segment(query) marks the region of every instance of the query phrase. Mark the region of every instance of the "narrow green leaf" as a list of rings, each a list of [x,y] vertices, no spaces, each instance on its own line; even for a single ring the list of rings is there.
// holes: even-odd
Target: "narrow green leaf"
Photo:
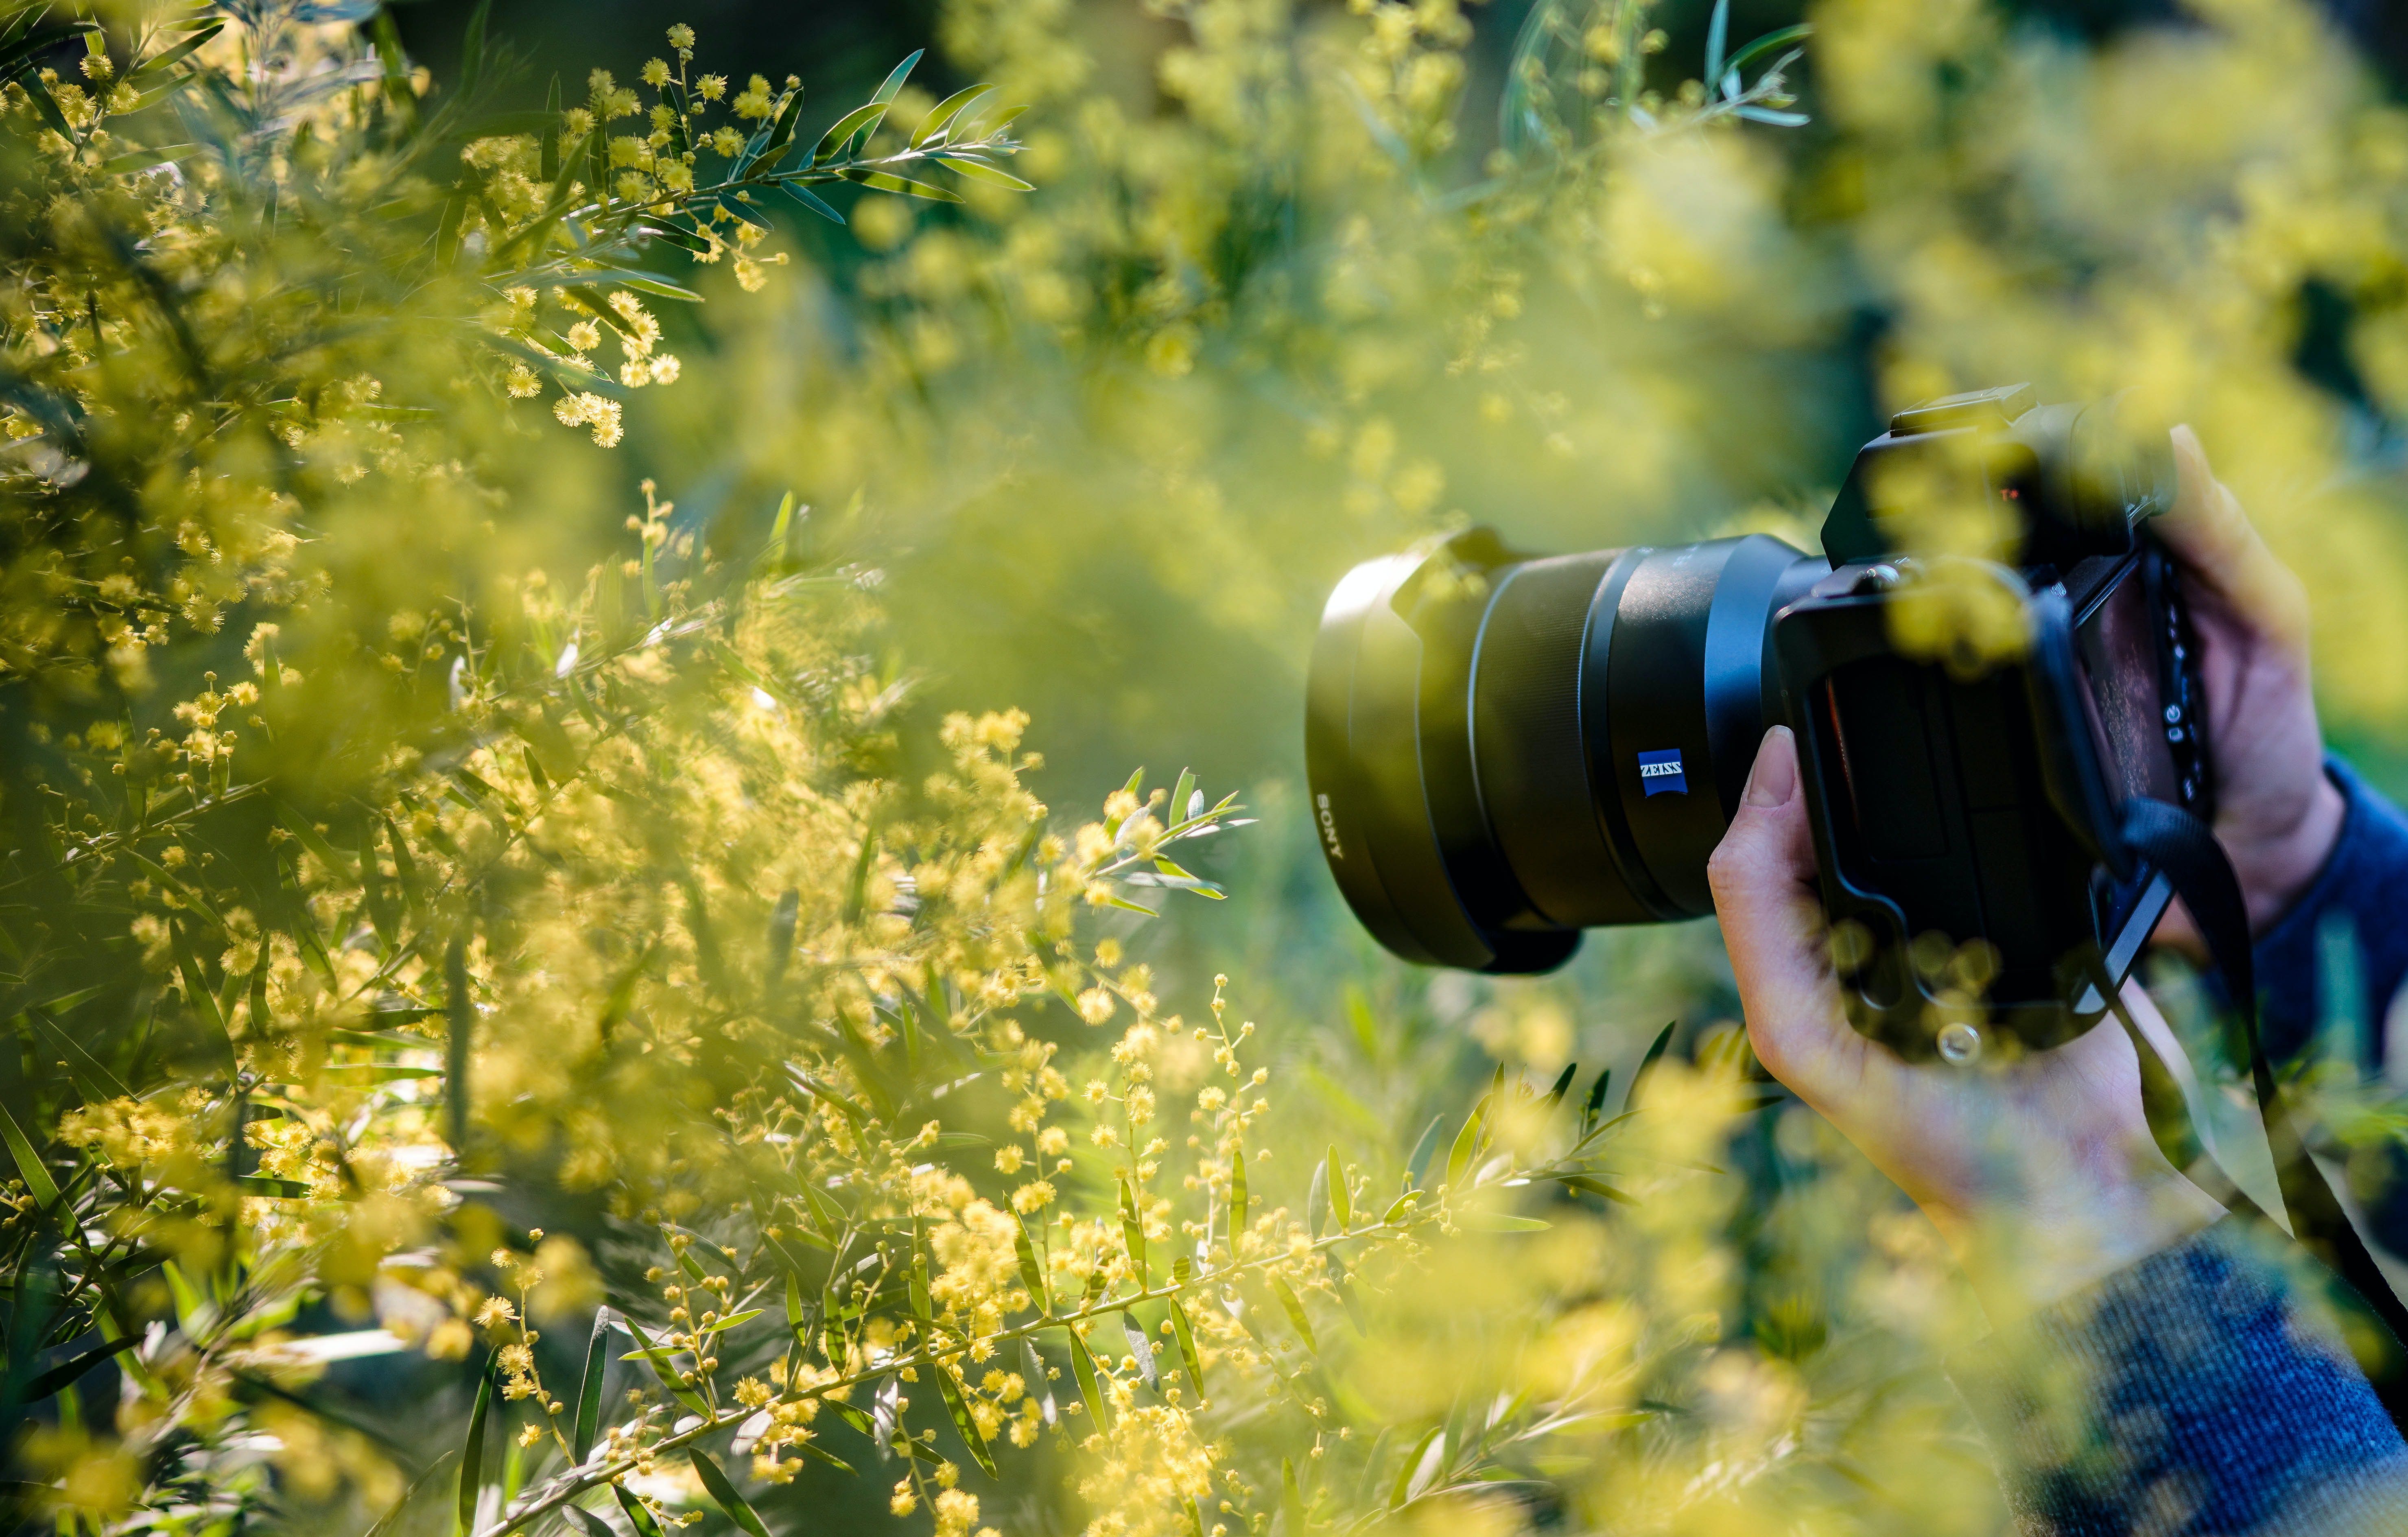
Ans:
[[[1022,1279],[1030,1298],[1032,1306],[1040,1314],[1051,1313],[1051,1304],[1049,1291],[1025,1220],[1015,1216],[1015,1248]]]
[[[786,101],[762,151],[761,159],[774,161],[792,140],[806,93],[804,88],[796,87]]]
[[[321,864],[331,874],[348,884],[356,884],[359,879],[358,868],[352,860],[338,853],[308,819],[290,804],[280,801],[277,808],[280,822]]]
[[[1120,1214],[1125,1245],[1134,1273],[1141,1288],[1150,1286],[1146,1262],[1146,1243],[1142,1221],[1132,1187],[1126,1179],[1122,1179],[1119,1191]]]
[[[1612,1070],[1610,1067],[1601,1070],[1586,1098],[1582,1117],[1584,1137],[1599,1114],[1611,1084]]]
[[[731,1314],[701,1328],[695,1332],[706,1337],[735,1328],[762,1314],[766,1309],[754,1308]]]
[[[704,297],[695,291],[654,277],[613,269],[609,276],[618,286],[652,296],[688,303],[702,303]]]
[[[1517,1215],[1471,1210],[1459,1212],[1454,1216],[1457,1225],[1469,1230],[1500,1232],[1543,1230],[1552,1226],[1543,1220]]]
[[[1412,1190],[1422,1188],[1428,1166],[1434,1155],[1445,1117],[1442,1113],[1434,1116],[1417,1140],[1407,1161],[1406,1188]]]
[[[58,1205],[58,1186],[24,1132],[6,1106],[0,1106],[0,1140],[7,1142],[10,1157],[17,1158],[17,1171],[23,1179],[27,1193],[43,1211]]]
[[[1625,1113],[1640,1109],[1649,1076],[1666,1051],[1677,1022],[1668,1023],[1654,1040],[1635,1072],[1624,1104]]]
[[[924,49],[915,50],[895,67],[873,96],[873,103],[882,105],[891,103],[897,95],[916,65],[925,55]]]
[[[487,1426],[492,1398],[494,1359],[490,1355],[480,1370],[479,1387],[462,1455],[456,1506],[460,1531],[466,1533],[475,1532],[478,1501],[481,1484]]]
[[[890,172],[849,166],[838,172],[844,180],[876,189],[935,201],[958,203],[963,201],[960,195],[947,188],[909,179]]]
[[[1381,1220],[1383,1225],[1395,1225],[1418,1203],[1422,1192],[1409,1189],[1398,1197],[1383,1212]]]
[[[20,1404],[36,1403],[49,1398],[73,1383],[106,1359],[140,1343],[139,1336],[128,1336],[87,1350],[36,1376],[23,1387],[18,1399]]]
[[[1192,1387],[1200,1399],[1204,1392],[1204,1376],[1191,1322],[1179,1298],[1174,1296],[1169,1299],[1169,1314],[1177,1344]]]
[[[689,1445],[687,1449],[690,1461],[708,1492],[730,1520],[751,1537],[769,1537],[767,1529],[758,1515],[711,1457],[700,1447]]]
[[[1318,1354],[1317,1343],[1301,1300],[1285,1279],[1273,1273],[1267,1278],[1270,1288],[1309,1351]]]
[[[958,114],[968,105],[996,88],[988,84],[977,84],[960,90],[939,104],[921,123],[915,133],[914,145],[924,147],[938,140]]]
[[[1015,191],[1034,191],[1034,184],[987,163],[966,156],[953,154],[940,154],[934,157],[937,162],[970,179]]]
[[[611,1325],[611,1310],[606,1305],[595,1312],[573,1422],[572,1447],[574,1461],[581,1466],[591,1453],[598,1432],[600,1404],[609,1364],[609,1340]]]
[[[621,1507],[629,1519],[638,1537],[664,1537],[659,1525],[639,1500],[622,1486],[612,1485],[612,1490]]]
[[[1304,1213],[1304,1225],[1308,1237],[1317,1239],[1322,1236],[1328,1212],[1328,1191],[1329,1171],[1326,1161],[1314,1167],[1310,1184]]]
[[[1799,23],[1761,36],[1736,50],[1724,65],[1725,73],[1739,70],[1767,53],[1810,36],[1813,30],[1812,23]]]
[[[1351,1192],[1348,1187],[1343,1166],[1335,1144],[1331,1144],[1326,1151],[1324,1164],[1330,1209],[1341,1232],[1351,1227],[1354,1214]]]
[[[634,1319],[621,1314],[620,1318],[638,1343],[640,1350],[634,1354],[646,1360],[664,1387],[680,1401],[695,1412],[708,1416],[710,1413],[709,1406],[699,1395],[679,1385],[676,1370],[670,1364],[675,1352],[654,1344]]]
[[[990,1477],[997,1476],[997,1469],[988,1444],[972,1418],[959,1384],[946,1363],[939,1361],[932,1366],[941,1398],[957,1433],[976,1464]]]
[[[1436,1426],[1426,1431],[1401,1460],[1388,1503],[1391,1510],[1402,1507],[1418,1492],[1417,1484],[1426,1483],[1427,1479],[1419,1476],[1434,1444],[1440,1444],[1442,1457],[1443,1426]]]
[[[882,101],[873,101],[846,114],[827,130],[814,151],[811,159],[813,165],[824,165],[834,158],[838,151],[856,135],[873,132],[886,113],[887,104]]]
[[[1567,1187],[1592,1193],[1622,1204],[1638,1205],[1637,1199],[1591,1176],[1574,1174],[1555,1176]]]
[[[1130,1355],[1137,1364],[1140,1374],[1151,1390],[1160,1391],[1159,1373],[1152,1337],[1132,1313],[1125,1311],[1121,1314],[1124,1335],[1128,1344]]]
[[[1083,1341],[1072,1330],[1068,1332],[1074,1374],[1092,1422],[1099,1432],[1106,1429],[1104,1402],[1096,1364]]]
[[[1484,1100],[1468,1118],[1459,1131],[1448,1155],[1445,1185],[1459,1194],[1463,1178],[1478,1149],[1484,1122],[1487,1110],[1487,1101]]]
[[[847,223],[844,215],[807,187],[797,182],[786,181],[779,184],[788,194],[811,211],[839,225]]]
[[[201,151],[202,146],[194,143],[183,143],[140,150],[118,156],[103,163],[101,170],[104,175],[119,176],[182,160]]]
[[[1550,1113],[1562,1102],[1574,1080],[1578,1066],[1577,1062],[1570,1062],[1555,1082],[1545,1099],[1545,1110]]]

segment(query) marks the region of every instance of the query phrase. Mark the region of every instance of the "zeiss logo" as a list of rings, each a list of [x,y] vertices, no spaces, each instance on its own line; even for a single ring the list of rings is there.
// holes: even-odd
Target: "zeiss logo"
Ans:
[[[1686,795],[1685,776],[1680,750],[1640,752],[1637,757],[1644,796],[1648,797],[1666,793]]]

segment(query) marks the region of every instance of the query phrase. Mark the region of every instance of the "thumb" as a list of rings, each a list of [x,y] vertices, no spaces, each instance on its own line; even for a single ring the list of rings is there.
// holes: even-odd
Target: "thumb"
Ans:
[[[2194,430],[2180,424],[2170,433],[2177,481],[2175,503],[2151,524],[2180,563],[2186,582],[2221,596],[2245,624],[2280,646],[2304,654],[2308,625],[2306,597],[2296,578],[2277,559],[2249,520],[2237,496],[2216,478]]]
[[[1816,889],[1816,865],[1793,733],[1784,725],[1767,732],[1737,812],[1709,864],[1710,882],[1756,1054],[1766,1069],[1811,1101],[1819,1100],[1815,1082],[1829,1072],[1834,1057],[1863,1044],[1845,1022],[1830,963],[1824,917]]]

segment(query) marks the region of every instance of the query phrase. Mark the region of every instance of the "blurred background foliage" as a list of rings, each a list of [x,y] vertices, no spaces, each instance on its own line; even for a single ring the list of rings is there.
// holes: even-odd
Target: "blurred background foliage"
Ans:
[[[1026,194],[964,182],[958,205],[842,188],[843,228],[781,206],[765,248],[795,259],[758,292],[656,243],[643,260],[708,303],[650,302],[681,377],[627,399],[615,449],[464,403],[445,414],[474,477],[454,501],[371,477],[309,553],[338,594],[286,660],[404,679],[283,720],[270,768],[369,762],[438,711],[447,631],[422,647],[430,594],[477,600],[539,665],[585,623],[628,645],[643,625],[598,615],[633,519],[646,548],[689,556],[699,602],[710,556],[775,542],[788,567],[873,595],[832,642],[865,705],[842,770],[907,783],[953,764],[936,724],[952,711],[1026,710],[1026,788],[1054,806],[1092,806],[1138,766],[1241,789],[1261,823],[1182,858],[1231,897],[1159,921],[1108,908],[1097,929],[1192,1018],[1222,972],[1275,1070],[1256,1187],[1300,1210],[1319,1149],[1335,1142],[1385,1196],[1433,1115],[1459,1116],[1498,1067],[1542,1086],[1574,1059],[1624,1084],[1669,1021],[1670,1062],[1728,1063],[1736,1007],[1712,925],[1596,934],[1561,975],[1502,984],[1405,969],[1379,954],[1337,903],[1299,804],[1302,668],[1322,598],[1350,564],[1469,521],[1546,553],[1769,528],[1810,548],[1828,494],[1890,409],[1944,391],[2028,378],[2049,398],[2128,390],[2143,420],[2195,423],[2225,476],[2315,594],[2320,695],[2332,738],[2391,789],[2408,788],[2408,499],[2396,425],[2408,396],[2408,117],[2396,103],[2403,39],[2391,8],[2261,0],[1991,6],[1971,0],[1732,4],[1719,39],[1704,3],[1024,0],[775,7],[504,2],[482,23],[527,62],[481,82],[487,109],[534,108],[688,22],[734,75],[801,76],[807,141],[924,45],[894,123],[981,79],[1020,103]],[[1763,1530],[1772,1513],[1816,1530],[2002,1530],[1991,1479],[1934,1363],[1969,1316],[1924,1228],[1829,1130],[1793,1104],[1647,1149],[1637,1207],[1562,1205],[1549,1233],[1482,1235],[1369,1262],[1362,1337],[1322,1378],[1336,1422],[1241,1407],[1222,1433],[1248,1449],[1246,1511],[1286,1531],[1384,1519],[1438,1530]],[[1053,1444],[985,1494],[1006,1530],[1158,1530],[1159,1494]],[[336,1363],[311,1401],[427,1455],[459,1439],[470,1391],[454,1363]],[[434,104],[457,91],[468,7],[428,0],[389,12]],[[515,1192],[493,1199],[517,1226],[584,1233],[617,1300],[637,1262],[596,1212]],[[883,1490],[810,1467],[764,1511],[873,1521]],[[358,1502],[310,1508],[297,1495],[179,1520],[361,1524],[394,1488],[362,1475]],[[240,667],[234,634],[158,653],[164,697]],[[1727,89],[1707,59],[1804,22],[1813,35],[1751,59]],[[366,1468],[373,1435],[282,1418],[286,1450],[319,1434]],[[378,362],[437,398],[440,356]],[[1091,1057],[1066,1013],[1042,1028]]]

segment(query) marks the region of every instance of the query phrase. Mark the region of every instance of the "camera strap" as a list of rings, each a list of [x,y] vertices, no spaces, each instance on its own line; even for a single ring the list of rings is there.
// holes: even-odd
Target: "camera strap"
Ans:
[[[2300,1245],[2338,1275],[2361,1303],[2364,1322],[2380,1326],[2380,1359],[2362,1365],[2394,1423],[2408,1430],[2408,1312],[2349,1218],[2342,1199],[2315,1161],[2290,1113],[2262,1046],[2247,912],[2237,876],[2207,823],[2185,809],[2149,797],[2133,796],[2125,801],[2120,828],[2127,849],[2162,872],[2193,918],[2223,984],[2244,1049],[2291,1234]],[[2110,1005],[2123,1014],[2119,993],[2105,991]],[[2285,1214],[2263,1213],[2280,1227]]]

